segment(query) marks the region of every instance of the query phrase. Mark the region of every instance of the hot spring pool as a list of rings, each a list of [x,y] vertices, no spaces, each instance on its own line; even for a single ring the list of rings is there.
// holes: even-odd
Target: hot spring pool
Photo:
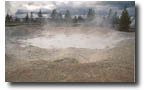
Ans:
[[[73,34],[69,35],[61,34],[52,34],[46,35],[39,37],[29,39],[25,40],[21,40],[19,41],[23,43],[22,46],[23,47],[25,47],[29,45],[36,46],[36,47],[48,49],[53,48],[68,48],[70,47],[81,48],[98,49],[111,48],[115,47],[117,43],[123,40],[131,39],[135,39],[132,37],[130,37],[126,35],[123,33],[112,33],[112,34],[96,35],[79,34]]]

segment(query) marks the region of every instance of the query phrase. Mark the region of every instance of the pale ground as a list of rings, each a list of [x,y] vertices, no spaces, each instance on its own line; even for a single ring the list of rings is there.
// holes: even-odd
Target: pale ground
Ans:
[[[6,81],[9,82],[134,82],[135,80],[134,73],[135,75],[135,64],[134,60],[135,56],[135,32],[120,32],[105,28],[85,27],[64,27],[32,26],[18,26],[16,27],[6,27]],[[61,34],[65,35],[62,39],[58,39],[62,37],[54,38],[54,37]],[[82,36],[80,37],[70,37],[77,34]],[[99,37],[102,39],[97,39]],[[52,40],[50,44],[50,40]],[[60,40],[59,42],[56,40]]]

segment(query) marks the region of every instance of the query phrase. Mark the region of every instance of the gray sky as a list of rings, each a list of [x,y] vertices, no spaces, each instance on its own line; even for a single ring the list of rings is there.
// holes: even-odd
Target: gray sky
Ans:
[[[61,11],[63,14],[68,8],[73,15],[77,15],[77,14],[81,15],[82,14],[86,14],[89,8],[93,8],[95,11],[96,15],[104,15],[108,13],[109,9],[112,9],[114,13],[115,11],[119,12],[117,13],[120,14],[125,6],[127,7],[127,11],[128,10],[130,15],[135,15],[135,2],[131,1],[97,1],[93,2],[93,1],[86,2],[85,0],[85,2],[79,1],[81,2],[75,1],[64,2],[56,1],[49,1],[45,2],[41,1],[25,1],[27,2],[19,1],[6,1],[6,13],[13,14],[11,15],[20,14],[26,14],[26,13],[31,11],[36,12],[40,10],[40,9],[45,13],[50,14],[53,9],[57,9],[57,11]]]

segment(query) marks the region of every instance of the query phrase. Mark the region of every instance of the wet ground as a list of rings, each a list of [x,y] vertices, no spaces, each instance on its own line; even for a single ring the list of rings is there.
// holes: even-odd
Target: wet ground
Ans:
[[[59,27],[37,26],[17,26],[15,27],[6,27],[6,81],[13,82],[56,82],[54,81],[61,82],[82,82],[82,81],[86,82],[90,81],[91,82],[134,82],[134,68],[135,46],[135,32],[121,32],[114,30],[106,28],[86,27]]]

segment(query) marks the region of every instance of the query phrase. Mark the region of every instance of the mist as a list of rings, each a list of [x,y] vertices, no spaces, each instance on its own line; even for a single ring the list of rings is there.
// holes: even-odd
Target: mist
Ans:
[[[9,13],[9,15],[12,15],[13,20],[9,22],[6,23],[6,25],[10,25],[13,24],[17,26],[22,25],[28,26],[29,27],[24,27],[24,30],[19,31],[17,30],[8,35],[14,36],[16,38],[21,38],[19,41],[24,44],[22,46],[32,45],[35,46],[42,48],[67,48],[72,47],[79,48],[100,49],[104,49],[108,47],[111,48],[115,47],[118,43],[122,41],[122,40],[133,39],[131,36],[127,37],[128,33],[124,32],[119,32],[118,29],[119,28],[118,23],[113,23],[114,18],[118,19],[119,21],[121,14],[123,5],[122,3],[122,7],[120,7],[121,5],[117,7],[112,4],[106,3],[105,2],[105,6],[101,6],[104,4],[102,2],[94,3],[90,2],[86,4],[86,2],[73,2],[71,6],[69,2],[68,3],[56,2],[58,3],[52,2],[43,3],[35,2],[6,2],[6,13]],[[135,19],[132,15],[131,18],[131,23],[130,27],[135,28]],[[128,4],[128,9],[126,10],[129,10],[132,6]],[[37,25],[37,28],[31,26]],[[83,7],[79,5],[87,5]],[[64,7],[66,8],[67,7],[69,9],[64,9]],[[94,43],[92,44],[86,44],[88,43]],[[22,39],[25,38],[27,39],[25,40]],[[26,38],[26,37],[28,36],[27,35],[30,37]],[[20,9],[17,8],[20,7]],[[24,3],[23,5],[21,4]],[[94,6],[97,5],[96,7]],[[17,21],[15,20],[18,19]],[[34,35],[31,34],[33,33]]]

